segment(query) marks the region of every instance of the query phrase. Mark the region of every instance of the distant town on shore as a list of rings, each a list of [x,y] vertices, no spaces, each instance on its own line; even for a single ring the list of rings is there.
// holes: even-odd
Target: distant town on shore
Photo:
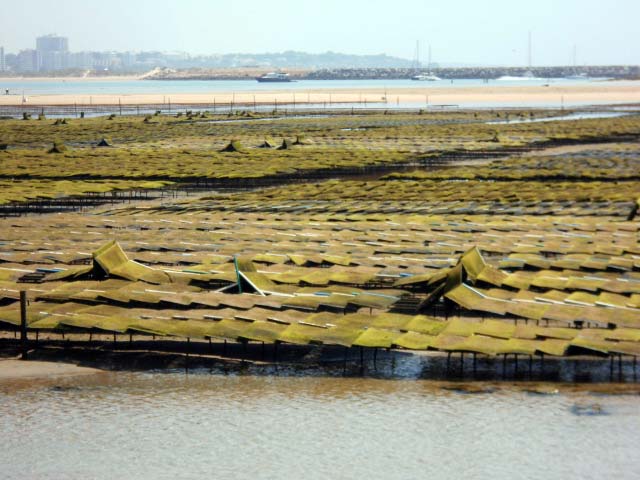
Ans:
[[[332,52],[316,53],[289,51],[278,53],[246,54],[191,55],[184,52],[160,52],[70,51],[68,37],[50,34],[36,38],[35,48],[25,49],[15,53],[9,53],[0,45],[0,75],[7,77],[15,76],[28,77],[96,77],[134,75],[149,80],[243,80],[268,71],[285,69],[296,80],[373,79],[406,79],[419,72],[436,72],[438,77],[444,79],[494,79],[503,76],[526,76],[542,78],[560,78],[579,75],[593,78],[640,79],[640,65],[622,65],[592,66],[582,65],[552,66],[475,66],[455,64],[444,64],[433,62],[421,63],[419,57],[412,60],[383,54],[375,55],[357,55]]]

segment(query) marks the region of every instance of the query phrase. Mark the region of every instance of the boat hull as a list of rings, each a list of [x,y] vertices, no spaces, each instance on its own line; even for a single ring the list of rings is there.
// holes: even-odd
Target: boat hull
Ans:
[[[256,80],[261,83],[288,83],[293,81],[290,79],[283,79],[269,78],[265,78],[257,77]]]

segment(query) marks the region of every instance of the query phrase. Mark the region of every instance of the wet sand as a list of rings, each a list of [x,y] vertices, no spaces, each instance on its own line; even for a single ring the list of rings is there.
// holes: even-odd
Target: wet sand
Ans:
[[[34,361],[25,361],[13,359],[4,359],[0,361],[0,381],[22,379],[77,376],[82,375],[90,375],[102,372],[102,370],[78,366],[73,364],[52,362]]]
[[[339,103],[366,103],[377,106],[388,104],[458,105],[499,104],[528,105],[561,105],[623,103],[640,103],[640,85],[620,85],[610,82],[595,85],[571,86],[499,86],[493,85],[470,87],[430,87],[422,84],[411,87],[391,88],[331,89],[329,81],[326,89],[306,89],[268,91],[260,90],[237,93],[226,91],[214,91],[203,93],[188,93],[189,83],[185,82],[185,93],[168,94],[114,94],[74,95],[62,94],[28,96],[25,103],[29,105],[65,105],[82,104],[105,105],[139,105],[164,103],[202,105],[216,102],[221,104],[233,102],[237,105],[267,104],[320,103],[334,104]],[[22,95],[0,95],[0,105],[22,105]]]

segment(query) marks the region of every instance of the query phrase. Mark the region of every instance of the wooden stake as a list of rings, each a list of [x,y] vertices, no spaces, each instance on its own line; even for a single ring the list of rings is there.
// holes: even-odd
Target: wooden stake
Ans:
[[[26,291],[22,290],[20,292],[20,316],[21,320],[20,329],[21,351],[21,359],[26,361],[27,357],[28,346],[27,329],[27,295]]]

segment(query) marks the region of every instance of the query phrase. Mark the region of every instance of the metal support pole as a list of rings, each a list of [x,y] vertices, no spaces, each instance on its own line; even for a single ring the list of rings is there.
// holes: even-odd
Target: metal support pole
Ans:
[[[234,265],[236,276],[238,288],[238,292],[241,294],[243,293],[242,288],[241,281],[241,277],[239,269],[236,255],[233,256]]]

